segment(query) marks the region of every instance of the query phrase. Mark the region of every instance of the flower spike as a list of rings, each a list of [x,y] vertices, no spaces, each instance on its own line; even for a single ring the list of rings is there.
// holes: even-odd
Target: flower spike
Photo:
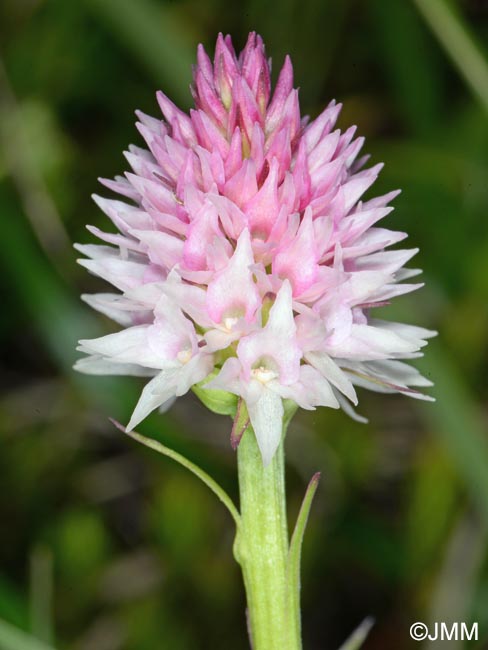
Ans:
[[[117,231],[89,228],[104,244],[77,246],[84,257],[79,263],[114,286],[121,293],[104,293],[83,299],[124,328],[119,333],[80,342],[80,351],[87,355],[75,365],[79,371],[95,374],[131,374],[150,378],[129,422],[130,430],[151,412],[193,388],[201,398],[213,389],[223,404],[243,400],[265,464],[270,463],[280,442],[287,406],[342,408],[350,414],[358,399],[356,387],[383,392],[396,392],[416,398],[426,397],[417,390],[431,384],[403,361],[418,356],[432,331],[373,318],[374,308],[422,285],[408,282],[418,271],[404,267],[418,250],[391,248],[407,236],[377,224],[388,215],[395,192],[364,201],[363,196],[375,182],[382,165],[366,168],[367,156],[360,154],[364,141],[353,126],[343,133],[334,127],[342,106],[333,100],[314,121],[302,116],[290,58],[286,57],[274,90],[270,82],[270,66],[261,37],[252,31],[242,52],[237,54],[229,37],[219,33],[213,60],[199,45],[192,89],[195,105],[188,115],[160,91],[156,96],[162,115],[156,119],[138,112],[138,128],[148,148],[130,147],[126,155],[131,171],[102,184],[120,196],[118,200],[94,197]]]

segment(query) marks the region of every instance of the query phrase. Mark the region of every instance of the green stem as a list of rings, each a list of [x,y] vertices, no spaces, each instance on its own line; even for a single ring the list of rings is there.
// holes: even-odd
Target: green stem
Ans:
[[[241,439],[237,452],[241,511],[241,520],[235,546],[235,555],[242,568],[247,597],[249,626],[253,650],[300,650],[302,644],[294,632],[300,623],[291,619],[299,615],[299,611],[290,613],[289,607],[287,570],[288,556],[288,535],[286,511],[283,439],[270,465],[264,467],[254,432],[249,426]]]

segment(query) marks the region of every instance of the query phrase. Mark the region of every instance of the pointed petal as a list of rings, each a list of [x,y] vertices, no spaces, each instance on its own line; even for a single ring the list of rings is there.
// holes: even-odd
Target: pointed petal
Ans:
[[[300,380],[294,384],[287,386],[277,385],[277,382],[272,382],[271,388],[277,392],[281,397],[292,400],[303,409],[314,410],[316,406],[324,406],[338,409],[339,405],[330,383],[316,369],[306,363],[305,365],[300,366]]]
[[[280,383],[287,385],[298,381],[299,375],[300,360],[302,354],[296,339],[296,326],[293,315],[291,286],[289,282],[285,280],[270,311],[268,322],[264,328],[241,339],[237,349],[238,356],[243,366],[244,376],[249,380],[253,366],[257,363],[271,364],[270,370],[278,372]]]
[[[91,307],[125,327],[129,327],[135,324],[134,319],[134,311],[138,318],[143,317],[151,313],[141,305],[138,306],[134,303],[133,311],[129,310],[127,305],[119,306],[124,302],[121,294],[100,293],[90,295],[84,294],[80,297]]]
[[[139,400],[133,412],[127,427],[127,431],[131,431],[154,410],[162,405],[175,395],[175,389],[173,381],[176,370],[163,370],[144,387]]]
[[[207,303],[208,313],[215,322],[220,323],[223,318],[235,318],[244,315],[248,323],[252,321],[257,310],[261,304],[261,298],[250,267],[254,264],[254,259],[249,232],[246,227],[242,232],[239,238],[235,252],[224,269],[218,273],[208,286],[207,297]]]
[[[324,352],[310,352],[305,355],[305,359],[315,368],[351,401],[357,406],[358,401],[357,396],[351,381],[329,355]]]
[[[311,286],[316,281],[318,270],[317,261],[318,257],[315,242],[314,229],[312,219],[312,211],[308,207],[296,235],[291,241],[280,247],[273,261],[272,268],[273,272],[282,277],[287,277],[292,284],[294,296],[298,296]]]
[[[368,423],[369,421],[367,418],[357,413],[346,398],[338,391],[336,389],[335,392],[336,396],[342,410],[352,419],[357,422],[364,424]]]
[[[278,198],[278,182],[279,164],[275,157],[271,163],[268,175],[262,186],[252,199],[245,206],[245,212],[248,216],[251,232],[255,236],[266,240],[279,213],[280,205]]]
[[[263,461],[264,466],[268,466],[272,459],[279,445],[281,439],[283,426],[283,415],[284,411],[281,397],[273,391],[265,387],[259,400],[254,403],[246,403],[251,423],[254,430]]]
[[[206,384],[205,388],[228,391],[237,395],[241,395],[242,392],[239,377],[241,370],[241,365],[236,357],[231,357],[225,361],[218,375]]]
[[[76,370],[85,374],[98,375],[118,375],[131,376],[150,377],[154,376],[155,370],[151,368],[146,368],[141,365],[121,363],[107,359],[100,355],[91,355],[77,360],[73,367]]]

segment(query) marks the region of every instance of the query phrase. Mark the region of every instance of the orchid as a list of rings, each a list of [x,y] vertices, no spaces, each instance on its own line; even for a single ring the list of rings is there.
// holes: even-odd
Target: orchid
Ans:
[[[229,36],[218,35],[213,62],[199,45],[192,92],[196,107],[186,115],[161,92],[157,96],[163,119],[139,113],[137,127],[148,148],[130,146],[125,155],[132,171],[102,183],[124,199],[94,198],[118,231],[114,233],[88,227],[104,245],[78,245],[82,265],[114,286],[118,292],[84,296],[89,305],[121,324],[123,330],[97,339],[80,341],[80,351],[87,355],[75,365],[79,371],[94,374],[123,374],[149,377],[126,429],[131,432],[153,409],[165,409],[174,399],[192,389],[208,404],[213,394],[228,396],[240,428],[254,432],[260,455],[261,469],[256,468],[249,440],[240,444],[241,499],[245,501],[254,481],[267,481],[262,467],[281,473],[282,461],[274,459],[282,443],[287,409],[342,408],[356,419],[357,387],[388,393],[396,392],[422,399],[432,399],[418,390],[432,384],[404,361],[415,358],[434,332],[418,327],[374,318],[374,309],[423,285],[410,281],[419,271],[404,268],[418,249],[390,249],[407,236],[378,225],[393,209],[388,205],[398,192],[366,200],[362,198],[378,177],[382,164],[367,167],[368,156],[359,156],[364,142],[352,127],[343,132],[334,127],[342,106],[332,101],[316,119],[302,117],[290,59],[286,58],[272,92],[269,67],[262,39],[252,32],[243,51],[237,56]],[[248,539],[247,553],[240,553],[249,594],[253,592],[251,573],[246,574],[252,545]],[[252,614],[254,630],[264,629],[267,624],[254,607]],[[277,556],[289,544],[276,542]],[[245,478],[250,465],[255,469],[252,481]],[[255,647],[273,647],[258,640]],[[262,499],[271,498],[263,486]]]
[[[133,171],[104,184],[131,202],[94,197],[119,231],[116,235],[91,227],[90,231],[109,245],[77,246],[86,257],[79,262],[123,293],[86,297],[87,302],[125,327],[121,332],[90,341],[80,341],[80,350],[89,354],[75,368],[87,373],[154,376],[143,391],[129,424],[131,430],[153,410],[188,391],[216,369],[221,371],[207,386],[233,392],[245,400],[265,464],[270,461],[280,441],[283,397],[306,409],[341,406],[350,413],[357,400],[355,386],[430,399],[415,389],[431,384],[399,359],[415,358],[432,332],[421,328],[378,320],[371,316],[371,310],[422,285],[406,281],[419,272],[403,268],[418,250],[385,250],[404,239],[407,235],[376,226],[392,209],[388,204],[397,192],[363,202],[361,196],[374,182],[382,165],[364,169],[367,157],[358,158],[364,138],[355,138],[355,126],[342,133],[334,128],[341,106],[333,102],[313,121],[301,116],[291,63],[286,57],[273,93],[262,39],[252,32],[242,53],[237,58],[229,36],[218,36],[213,64],[200,45],[192,90],[196,107],[186,116],[162,92],[157,94],[164,120],[139,114],[138,128],[149,149],[131,146],[125,156]]]

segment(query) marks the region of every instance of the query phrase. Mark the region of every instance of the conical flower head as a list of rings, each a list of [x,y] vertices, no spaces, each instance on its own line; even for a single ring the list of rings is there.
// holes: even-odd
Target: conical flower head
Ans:
[[[266,464],[272,457],[280,439],[285,398],[308,410],[319,406],[342,407],[350,414],[357,401],[355,386],[425,398],[416,388],[431,385],[403,360],[417,356],[432,331],[373,318],[374,308],[422,285],[404,282],[418,273],[403,267],[417,250],[389,249],[407,236],[376,225],[393,209],[387,206],[396,192],[363,202],[361,197],[375,181],[382,165],[364,168],[367,157],[358,158],[363,142],[352,127],[343,133],[334,128],[341,107],[333,101],[313,122],[301,117],[291,62],[287,56],[273,91],[270,82],[270,67],[261,38],[252,32],[243,51],[237,57],[229,37],[218,36],[213,62],[199,45],[192,91],[196,107],[187,115],[160,92],[157,97],[164,119],[139,114],[138,128],[148,148],[130,147],[126,155],[131,171],[104,184],[123,199],[94,198],[116,228],[116,233],[89,228],[104,244],[77,247],[88,259],[79,260],[88,270],[111,283],[119,292],[85,297],[88,303],[124,327],[119,333],[80,342],[80,350],[88,355],[77,364],[78,370],[95,374],[130,374],[152,377],[143,392],[129,424],[131,429],[149,413],[211,376],[207,389],[222,389],[244,399]]]

